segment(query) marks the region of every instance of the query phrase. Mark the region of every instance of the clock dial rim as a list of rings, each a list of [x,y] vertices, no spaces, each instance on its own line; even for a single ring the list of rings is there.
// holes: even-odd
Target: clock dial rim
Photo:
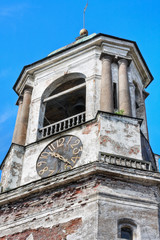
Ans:
[[[37,159],[36,164],[36,170],[38,175],[42,178],[44,178],[52,176],[57,174],[63,172],[70,170],[74,167],[79,160],[82,154],[83,146],[82,142],[80,138],[74,135],[64,135],[62,136],[57,138],[52,141],[42,150]]]

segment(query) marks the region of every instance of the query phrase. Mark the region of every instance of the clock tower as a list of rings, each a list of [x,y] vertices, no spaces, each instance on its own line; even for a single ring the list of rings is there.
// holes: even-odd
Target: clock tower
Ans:
[[[41,240],[39,239],[58,240],[118,240],[122,239],[133,240],[160,240],[160,214],[159,206],[160,202],[160,175],[158,171],[158,156],[153,153],[149,143],[145,105],[145,100],[149,95],[145,89],[152,82],[153,78],[139,49],[136,42],[103,34],[92,34],[88,36],[88,31],[81,31],[81,35],[73,43],[52,52],[45,58],[24,67],[13,88],[18,96],[17,104],[18,112],[11,146],[1,165],[2,174],[0,200],[0,239],[5,240],[10,239]]]

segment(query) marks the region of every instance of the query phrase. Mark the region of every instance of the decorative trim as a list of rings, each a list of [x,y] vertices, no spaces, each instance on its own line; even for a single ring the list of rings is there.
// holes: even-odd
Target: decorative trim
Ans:
[[[100,152],[99,155],[99,161],[104,162],[108,164],[121,166],[123,167],[127,167],[131,168],[138,169],[146,171],[152,171],[151,163],[146,161],[134,159],[122,157],[114,155],[110,155],[106,153]]]

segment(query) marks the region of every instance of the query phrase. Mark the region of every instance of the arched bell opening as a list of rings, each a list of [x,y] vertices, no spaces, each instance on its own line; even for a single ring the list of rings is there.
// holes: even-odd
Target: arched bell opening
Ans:
[[[86,92],[85,81],[82,77],[78,79],[74,79],[69,81],[62,84],[54,90],[51,93],[48,98],[44,101],[46,105],[43,126],[44,127],[51,124],[58,122],[62,120],[78,114],[82,112],[85,112],[86,106],[85,108],[86,96]]]
[[[86,90],[85,75],[78,73],[70,73],[72,74],[67,74],[51,83],[44,92],[41,99],[42,103],[41,107],[39,125],[39,131],[38,138],[41,138],[49,136],[58,132],[63,131],[74,126],[81,124],[85,122],[86,102]]]

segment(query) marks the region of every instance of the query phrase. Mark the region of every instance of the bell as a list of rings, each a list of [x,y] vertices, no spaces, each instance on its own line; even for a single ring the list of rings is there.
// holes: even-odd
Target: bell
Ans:
[[[78,113],[86,111],[85,110],[85,102],[83,98],[79,98],[76,103],[77,104],[73,105],[72,109],[74,113]]]

